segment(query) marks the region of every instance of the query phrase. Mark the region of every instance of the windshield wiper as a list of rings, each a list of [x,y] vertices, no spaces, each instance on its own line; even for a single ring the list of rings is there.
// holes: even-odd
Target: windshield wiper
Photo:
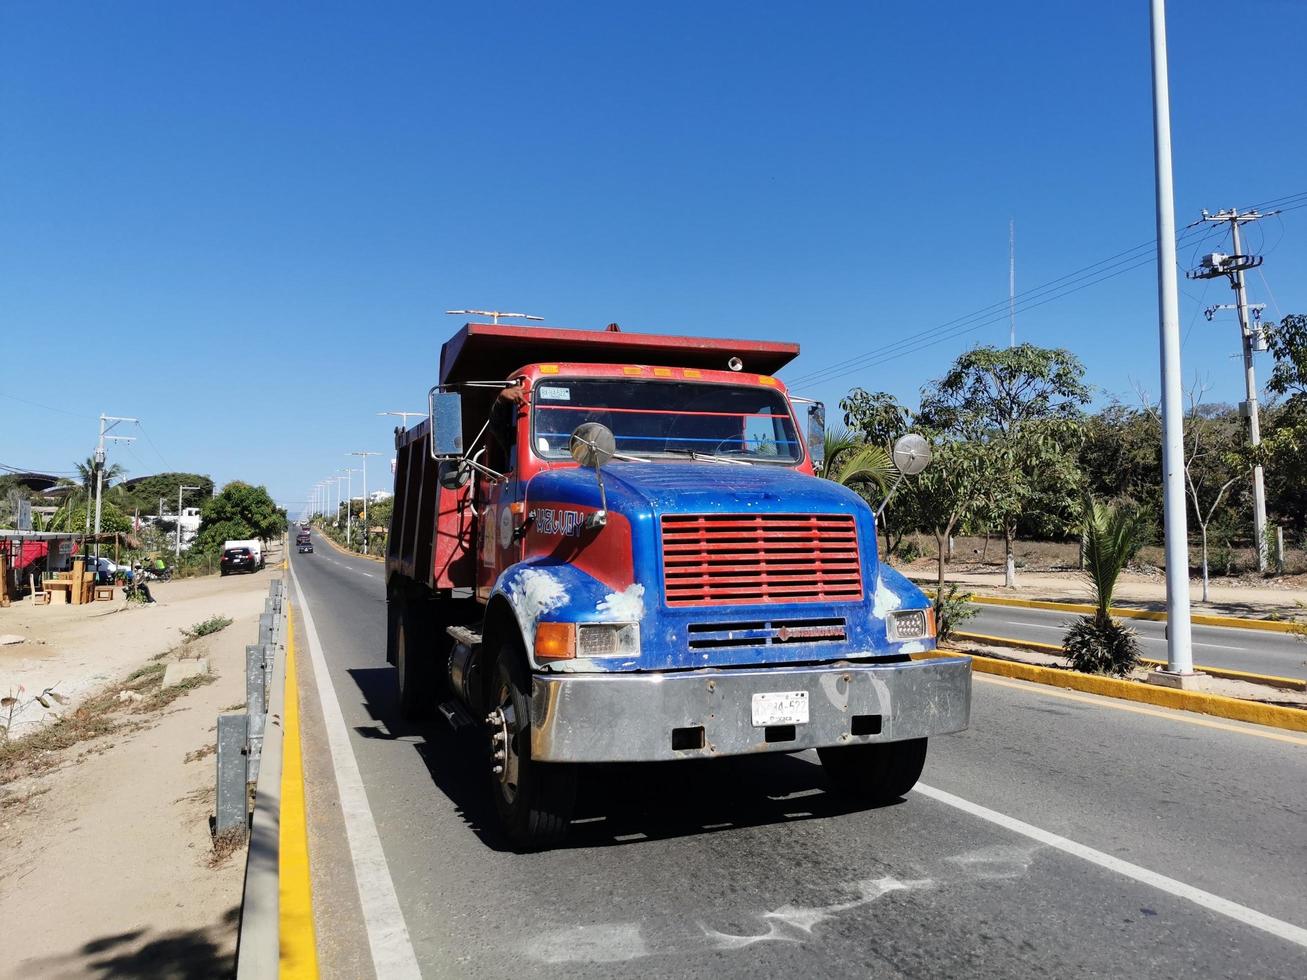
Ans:
[[[749,466],[754,465],[751,461],[735,457],[729,457],[699,452],[695,450],[683,449],[665,449],[659,451],[660,454],[683,455],[697,461],[708,461]]]

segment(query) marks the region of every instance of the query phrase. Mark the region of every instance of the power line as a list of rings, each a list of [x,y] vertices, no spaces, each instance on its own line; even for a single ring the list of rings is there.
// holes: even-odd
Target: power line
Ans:
[[[1135,269],[1154,260],[1151,251],[1155,242],[1145,242],[1018,294],[1016,313],[1037,305],[1029,302],[1047,296],[1052,299],[1071,294],[1086,285],[1091,285]],[[951,328],[949,335],[954,336],[997,322],[991,316],[1001,310],[1006,316],[1008,300],[1002,300],[961,316],[907,336],[893,343],[848,359],[840,364],[817,370],[787,381],[791,387],[810,384],[845,375],[869,363],[879,363],[886,353]]]
[[[909,335],[899,340],[826,367],[787,380],[791,388],[810,387],[816,384],[828,382],[982,328],[1002,320],[993,315],[1009,305],[1009,301],[1003,299],[964,315]],[[1031,309],[1147,265],[1154,261],[1152,250],[1157,243],[1154,238],[1018,294],[1015,312]],[[1281,213],[1307,206],[1307,190],[1273,199],[1257,207],[1285,203],[1279,209]],[[1207,238],[1211,233],[1211,229],[1192,226],[1177,236],[1177,245],[1195,237]]]

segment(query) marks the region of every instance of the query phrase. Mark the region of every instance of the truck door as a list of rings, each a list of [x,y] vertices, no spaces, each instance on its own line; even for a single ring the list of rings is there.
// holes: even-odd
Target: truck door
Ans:
[[[492,412],[486,443],[485,466],[504,474],[504,479],[493,479],[481,473],[477,473],[477,589],[479,598],[488,599],[495,582],[502,571],[521,560],[522,543],[514,533],[519,519],[512,511],[512,505],[522,500],[521,482],[518,473],[517,435],[523,411],[510,403],[497,402]]]

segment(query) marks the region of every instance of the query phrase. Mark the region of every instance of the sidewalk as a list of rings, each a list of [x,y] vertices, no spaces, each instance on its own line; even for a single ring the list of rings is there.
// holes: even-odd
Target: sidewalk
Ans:
[[[1083,576],[1075,572],[1017,571],[1015,589],[1004,588],[1003,571],[986,567],[982,571],[959,561],[946,568],[946,581],[978,594],[1037,600],[1084,603],[1093,601],[1091,586]],[[1210,584],[1211,603],[1200,602],[1201,582],[1191,581],[1191,607],[1196,612],[1255,619],[1276,618],[1280,619],[1307,618],[1307,589],[1287,586],[1268,579],[1264,584]],[[1163,611],[1166,605],[1166,584],[1160,576],[1155,579],[1128,571],[1122,574],[1113,598],[1113,605]],[[919,585],[934,586],[938,574],[933,560],[919,560],[900,570]]]

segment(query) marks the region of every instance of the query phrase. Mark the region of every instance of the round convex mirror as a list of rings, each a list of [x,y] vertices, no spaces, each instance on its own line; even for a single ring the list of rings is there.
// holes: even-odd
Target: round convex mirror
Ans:
[[[599,422],[588,422],[580,425],[572,433],[569,443],[569,450],[573,459],[583,466],[597,469],[611,458],[616,450],[614,435],[610,429]]]
[[[922,435],[910,433],[899,438],[893,448],[893,462],[900,472],[906,476],[913,476],[924,470],[931,460],[932,455],[929,443]]]

